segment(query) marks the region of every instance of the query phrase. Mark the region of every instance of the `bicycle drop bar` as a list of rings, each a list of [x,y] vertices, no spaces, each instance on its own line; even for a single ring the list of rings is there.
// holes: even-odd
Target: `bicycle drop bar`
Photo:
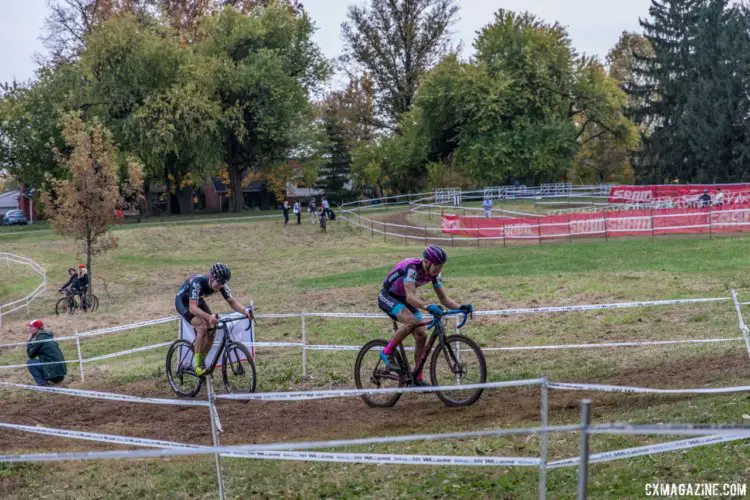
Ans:
[[[464,326],[470,314],[473,318],[473,313],[468,313],[459,309],[455,310],[446,310],[441,317],[434,317],[430,320],[425,320],[418,324],[421,326],[425,326],[429,329],[433,328],[436,324],[442,317],[463,314],[462,320],[459,323],[456,328],[460,329]]]

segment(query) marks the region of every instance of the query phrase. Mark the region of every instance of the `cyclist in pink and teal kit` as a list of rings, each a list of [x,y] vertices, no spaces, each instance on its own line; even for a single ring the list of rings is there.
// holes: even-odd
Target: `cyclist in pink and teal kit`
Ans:
[[[431,282],[441,304],[448,309],[459,309],[473,313],[473,305],[460,305],[447,295],[442,285],[441,270],[447,259],[447,254],[441,247],[430,245],[425,248],[422,259],[414,258],[402,260],[392,269],[383,283],[383,287],[378,298],[378,307],[401,325],[380,356],[383,361],[390,369],[394,363],[393,353],[398,345],[410,334],[414,335],[416,344],[415,363],[420,359],[426,340],[426,328],[418,325],[423,319],[419,310],[425,310],[435,317],[441,317],[444,311],[440,306],[426,302],[417,296],[416,288]],[[416,381],[417,385],[426,385],[420,372]]]

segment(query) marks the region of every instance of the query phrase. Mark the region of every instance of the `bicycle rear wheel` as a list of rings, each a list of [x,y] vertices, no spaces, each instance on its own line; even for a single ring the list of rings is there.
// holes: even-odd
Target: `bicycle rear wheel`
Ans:
[[[403,387],[405,383],[404,376],[398,370],[388,369],[380,358],[380,354],[387,345],[388,341],[377,339],[369,342],[359,351],[355,364],[355,384],[358,389],[375,389]],[[373,393],[360,396],[368,406],[384,408],[393,406],[401,398],[401,393],[390,393],[382,394]],[[397,350],[394,354],[394,361],[399,367],[404,366],[400,354]]]
[[[256,372],[253,360],[247,348],[243,344],[236,342],[230,342],[225,349],[222,360],[222,374],[223,380],[227,393],[244,393],[255,392],[256,386]]]
[[[458,386],[485,383],[487,379],[486,363],[480,347],[471,339],[462,335],[452,335],[445,338],[445,345],[438,346],[432,356],[430,364],[430,372],[432,384],[436,386]],[[469,406],[478,400],[484,389],[455,390],[435,393],[445,405],[453,407]]]
[[[194,397],[200,390],[202,383],[202,378],[197,376],[194,369],[194,349],[193,344],[185,340],[181,339],[174,342],[169,348],[166,359],[166,372],[168,381],[171,388],[178,396],[187,397]]]
[[[99,302],[98,297],[93,294],[91,294],[88,300],[88,310],[92,312],[96,311],[97,310],[99,306]]]

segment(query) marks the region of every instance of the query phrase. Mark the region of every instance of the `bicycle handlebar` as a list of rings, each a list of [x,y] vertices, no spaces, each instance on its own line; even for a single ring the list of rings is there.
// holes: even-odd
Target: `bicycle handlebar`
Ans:
[[[440,317],[433,317],[433,319],[430,323],[430,328],[434,326],[442,317],[461,314],[463,317],[459,323],[456,328],[459,329],[463,327],[467,320],[470,315],[473,320],[473,313],[468,313],[460,309],[454,310],[448,310],[444,311],[444,314]]]
[[[219,324],[224,325],[238,318],[235,318],[228,317],[226,318],[219,318],[218,314],[214,314],[214,316],[217,320],[217,327]],[[252,322],[250,321],[249,320],[247,328],[246,327],[244,331],[249,331],[252,326]],[[249,306],[244,309],[249,312],[253,311],[253,306]]]

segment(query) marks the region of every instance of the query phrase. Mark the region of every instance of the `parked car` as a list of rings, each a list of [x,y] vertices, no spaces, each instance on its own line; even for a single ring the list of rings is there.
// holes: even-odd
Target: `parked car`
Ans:
[[[22,210],[11,210],[6,212],[2,220],[2,225],[6,226],[15,225],[25,225],[28,223]]]

